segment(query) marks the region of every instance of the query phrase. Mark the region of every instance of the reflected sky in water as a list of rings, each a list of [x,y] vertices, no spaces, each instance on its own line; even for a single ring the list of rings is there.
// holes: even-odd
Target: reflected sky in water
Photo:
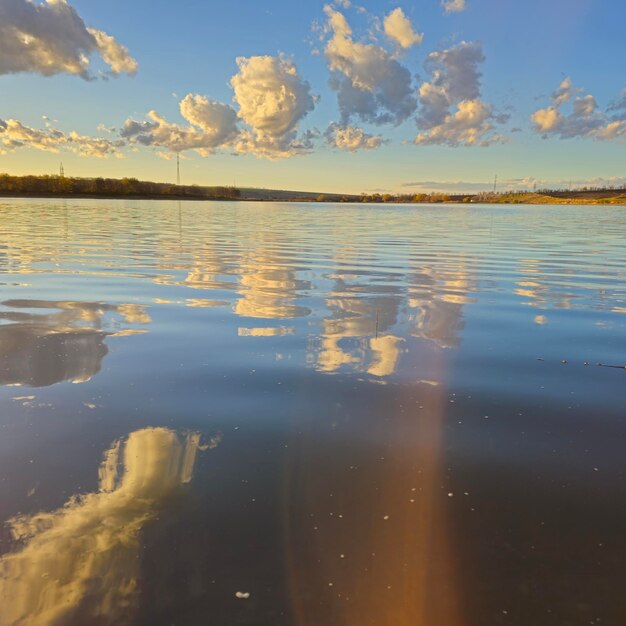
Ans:
[[[101,618],[116,624],[133,623],[133,611],[138,601],[140,529],[157,515],[159,509],[177,488],[191,481],[197,452],[200,446],[200,435],[191,433],[182,438],[173,431],[165,428],[147,428],[133,432],[124,440],[118,440],[106,452],[99,471],[99,492],[76,495],[57,511],[18,516],[7,521],[12,537],[21,547],[0,559],[0,595],[4,600],[0,623],[58,624],[80,619],[86,624]]]
[[[2,200],[0,206],[0,625],[173,624],[464,626],[626,623],[621,591],[626,560],[625,371],[596,365],[626,365],[626,212],[623,207],[436,207],[28,200]]]

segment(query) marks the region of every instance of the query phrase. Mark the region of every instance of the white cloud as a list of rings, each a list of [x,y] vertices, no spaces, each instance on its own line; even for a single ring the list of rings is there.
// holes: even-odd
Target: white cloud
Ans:
[[[121,149],[125,143],[120,140],[113,141],[103,138],[80,135],[74,131],[66,133],[55,128],[48,122],[43,130],[30,127],[13,118],[7,120],[0,120],[0,148],[5,152],[21,148],[30,148],[38,150],[57,153],[63,150],[75,153],[84,157],[95,157],[122,156]]]
[[[384,22],[384,31],[387,37],[402,48],[407,49],[415,45],[420,45],[423,39],[423,34],[416,33],[411,22],[404,13],[401,8],[396,8],[385,17]]]
[[[325,134],[328,145],[343,150],[353,152],[360,150],[369,150],[378,148],[385,142],[381,135],[373,135],[366,132],[361,128],[352,126],[344,126],[334,123],[330,125]]]
[[[390,123],[398,124],[409,118],[415,111],[417,103],[409,70],[398,62],[389,52],[379,45],[362,43],[354,40],[352,30],[344,16],[328,4],[324,8],[327,18],[325,33],[330,36],[325,47],[325,53],[332,75],[330,85],[337,92],[342,124],[347,125],[353,117],[369,123],[380,124]]]
[[[239,105],[238,116],[251,130],[243,132],[236,146],[238,151],[254,153],[266,157],[284,157],[310,150],[310,134],[297,138],[297,127],[300,122],[315,106],[315,100],[310,91],[310,85],[300,77],[294,64],[286,57],[257,56],[248,58],[241,57],[236,60],[240,71],[231,79],[231,85],[234,91],[234,101]]]
[[[119,43],[115,38],[101,31],[90,28],[88,30],[93,36],[97,43],[98,51],[105,63],[110,66],[111,71],[115,76],[124,73],[131,75],[136,73],[138,69],[138,62],[130,56],[127,48]]]
[[[466,0],[442,0],[441,4],[446,14],[449,14],[463,11],[467,8],[466,4]]]
[[[309,84],[300,77],[294,64],[284,57],[263,56],[237,59],[239,71],[231,80],[237,109],[201,95],[189,94],[180,102],[180,114],[189,124],[183,125],[170,122],[155,111],[149,111],[146,121],[126,120],[120,136],[134,144],[162,148],[171,152],[196,151],[204,157],[220,148],[226,148],[240,154],[248,154],[268,158],[284,158],[311,151],[316,134],[313,130],[298,135],[297,128],[300,122],[315,107],[315,98],[311,95]],[[237,126],[239,121],[247,125],[241,129]]]
[[[155,111],[150,111],[147,116],[149,121],[139,122],[129,118],[125,123],[120,135],[131,143],[167,149],[172,152],[181,152],[189,150],[195,150],[205,157],[217,148],[232,144],[238,135],[236,111],[228,105],[211,100],[204,96],[189,93],[180,103],[179,108],[182,116],[189,124],[185,126],[169,122]]]
[[[180,113],[189,123],[201,128],[208,137],[213,147],[229,143],[237,134],[237,118],[235,110],[230,106],[200,95],[188,94],[180,103]]]
[[[480,85],[481,74],[477,66],[484,61],[481,43],[477,42],[467,42],[463,41],[454,47],[429,54],[424,66],[431,76],[430,81],[422,84],[419,91],[420,105],[417,123],[420,132],[414,141],[418,144],[433,145],[437,144],[453,146],[485,146],[504,141],[504,137],[495,132],[496,124],[506,122],[508,116],[496,114],[492,106],[481,100]]]
[[[576,93],[580,91],[579,89],[575,87],[570,77],[566,77],[561,83],[556,91],[552,94],[552,100],[554,105],[559,106],[568,102],[574,97]]]
[[[315,147],[315,141],[319,135],[318,130],[308,130],[299,135],[294,133],[290,136],[286,136],[279,139],[274,139],[267,135],[260,136],[252,131],[245,129],[240,133],[234,147],[235,154],[249,154],[261,158],[266,158],[271,160],[287,158],[307,154],[313,151]]]
[[[485,147],[495,143],[502,142],[506,139],[502,135],[494,134],[494,115],[493,108],[480,100],[464,100],[458,103],[456,111],[446,114],[442,122],[423,133],[418,134],[414,142],[419,145],[447,145],[452,147],[463,146],[478,146]]]
[[[626,138],[626,114],[621,111],[626,108],[626,89],[623,95],[623,102],[619,100],[602,111],[593,95],[576,96],[582,91],[574,85],[570,78],[566,78],[552,95],[550,106],[533,112],[531,119],[535,131],[545,138],[552,136],[562,139],[577,138],[586,138],[607,141]]]
[[[111,36],[100,30],[87,27],[82,18],[66,0],[45,0],[41,3],[30,0],[1,0],[0,5],[0,74],[32,72],[47,76],[59,73],[68,73],[78,75],[85,79],[92,78],[90,56],[98,55],[109,68],[109,74],[118,75],[123,72],[133,74],[138,70],[137,62],[129,55],[128,50]]]

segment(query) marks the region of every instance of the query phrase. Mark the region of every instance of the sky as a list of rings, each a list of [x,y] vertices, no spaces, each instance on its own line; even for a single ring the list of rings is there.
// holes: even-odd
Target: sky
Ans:
[[[626,41],[623,35],[626,13],[624,0],[514,0],[324,1],[192,0],[174,3],[157,0],[0,0],[0,172],[54,174],[62,161],[66,175],[116,177],[176,182],[176,155],[180,154],[182,183],[351,193],[374,192],[475,191],[491,187],[497,174],[499,189],[626,184]]]

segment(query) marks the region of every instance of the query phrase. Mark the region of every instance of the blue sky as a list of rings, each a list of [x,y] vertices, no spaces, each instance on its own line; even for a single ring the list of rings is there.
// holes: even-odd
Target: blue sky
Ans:
[[[139,0],[70,0],[70,6],[88,26],[113,36],[139,65],[134,75],[127,75],[128,65],[107,80],[97,78],[99,70],[108,70],[100,48],[89,49],[91,81],[60,67],[47,77],[41,56],[25,64],[25,49],[0,46],[0,120],[14,120],[35,131],[61,130],[61,141],[26,139],[20,126],[0,157],[0,171],[15,173],[53,173],[62,159],[68,175],[132,176],[154,180],[173,180],[176,164],[165,157],[181,150],[183,182],[350,192],[378,190],[474,189],[497,176],[512,187],[603,178],[620,183],[626,175],[626,108],[609,108],[626,89],[625,3],[618,0],[466,0],[464,10],[445,13],[440,0],[336,2],[325,11],[323,2],[190,0],[183,3]],[[399,67],[409,70],[411,91],[402,106],[383,93],[386,69],[376,75],[377,62],[405,77]],[[417,39],[405,47],[385,30],[385,17],[397,9]],[[353,102],[340,109],[337,95],[354,92],[355,85],[361,95],[372,92],[381,104],[365,113]],[[5,25],[30,0],[0,0]],[[191,103],[186,119],[181,113],[180,102],[188,93],[207,97]],[[50,44],[60,29],[58,19],[47,34],[37,31],[43,46]],[[273,109],[276,94],[286,91],[289,111],[279,102],[281,120]],[[271,57],[266,64],[252,60],[243,72],[236,58]],[[434,104],[423,99],[424,83],[439,96]],[[121,132],[127,120],[152,124]],[[79,152],[76,140],[66,140],[72,130],[85,139]],[[112,143],[111,147],[89,143],[96,136]],[[200,127],[192,121],[200,116],[212,122]],[[228,82],[239,74],[238,93]],[[164,123],[145,117],[153,109]],[[481,76],[472,81],[467,72],[473,69]],[[562,86],[562,100],[550,97]],[[375,60],[361,64],[363,53]],[[430,69],[423,64],[431,54]],[[201,153],[188,147],[202,145]]]

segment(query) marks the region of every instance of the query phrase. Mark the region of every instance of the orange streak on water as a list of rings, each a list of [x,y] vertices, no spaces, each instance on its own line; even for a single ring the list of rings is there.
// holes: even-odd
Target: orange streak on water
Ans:
[[[420,385],[389,404],[389,420],[384,414],[373,430],[374,442],[365,455],[348,441],[339,446],[310,443],[315,440],[304,433],[290,442],[286,471],[285,533],[290,592],[297,623],[304,626],[322,624],[330,626],[464,626],[462,599],[449,514],[453,499],[444,487],[443,432],[446,399],[445,388]],[[409,406],[409,400],[415,408],[404,412],[399,408]],[[416,397],[423,408],[415,404]]]

